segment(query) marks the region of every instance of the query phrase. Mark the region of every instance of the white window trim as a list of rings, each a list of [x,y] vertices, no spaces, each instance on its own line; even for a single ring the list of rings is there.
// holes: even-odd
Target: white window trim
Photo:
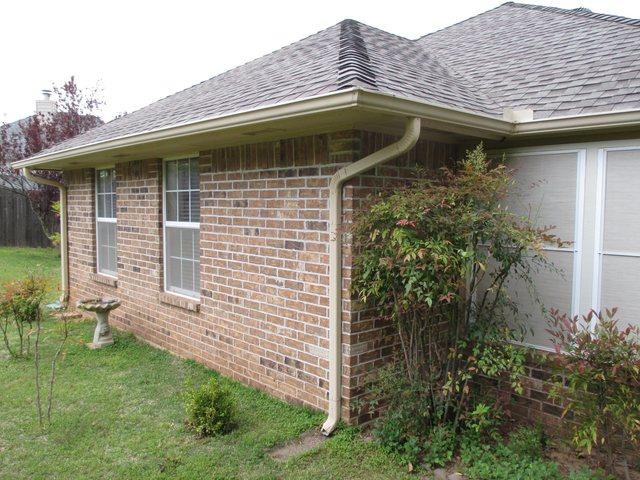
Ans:
[[[198,222],[194,222],[174,221],[164,221],[165,225],[169,227],[180,228],[184,228],[199,229],[200,227],[200,223]]]
[[[99,180],[98,175],[100,170],[115,169],[115,165],[109,164],[111,165],[104,165],[96,167],[94,171],[94,184],[95,182],[94,195],[95,221],[96,268],[96,273],[102,276],[108,277],[117,280],[117,271],[115,272],[100,271],[99,268],[98,227],[98,223],[113,223],[117,225],[117,217],[99,217],[98,212],[99,212],[98,203],[99,196],[98,189],[98,182]],[[117,269],[117,231],[116,233],[116,271]],[[116,194],[116,202],[117,200],[117,192]]]
[[[604,213],[606,201],[606,186],[607,156],[608,152],[617,151],[640,151],[640,145],[630,145],[628,146],[599,148],[597,155],[597,175],[596,198],[596,214],[594,240],[594,248],[593,257],[594,267],[592,293],[592,309],[596,312],[600,312],[602,307],[601,303],[602,289],[602,262],[605,255],[615,256],[636,257],[640,257],[640,253],[636,252],[612,251],[604,250]],[[598,318],[595,315],[589,327],[592,333],[594,333]]]
[[[167,190],[167,179],[166,168],[168,162],[172,161],[199,158],[199,151],[194,153],[172,156],[163,158],[162,167],[162,211],[163,233],[163,291],[170,295],[174,295],[191,300],[200,300],[200,292],[188,292],[182,293],[179,291],[169,289],[167,282],[168,278],[167,271],[167,240],[166,227],[200,229],[200,222],[166,221],[166,193],[178,191],[200,191],[200,189],[196,190],[189,189],[187,190]],[[198,275],[201,275],[199,270]]]

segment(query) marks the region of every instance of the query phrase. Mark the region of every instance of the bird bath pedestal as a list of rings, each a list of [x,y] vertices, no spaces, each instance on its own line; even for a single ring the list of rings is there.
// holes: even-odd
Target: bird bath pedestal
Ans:
[[[77,301],[76,307],[82,310],[95,312],[97,323],[92,344],[88,344],[89,348],[95,349],[114,344],[113,337],[108,322],[108,316],[110,311],[120,306],[121,303],[119,299],[111,298],[94,298]]]

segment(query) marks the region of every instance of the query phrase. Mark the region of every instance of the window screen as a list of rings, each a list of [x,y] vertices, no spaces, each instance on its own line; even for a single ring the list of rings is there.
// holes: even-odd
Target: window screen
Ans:
[[[553,246],[544,248],[548,261],[554,266],[551,270],[536,268],[531,273],[535,288],[532,292],[523,281],[512,279],[507,286],[507,292],[518,305],[518,316],[529,328],[524,342],[537,347],[550,348],[552,345],[547,332],[547,319],[541,309],[541,305],[548,309],[554,308],[569,315],[575,314],[574,270],[575,263],[579,261],[580,249],[580,242],[576,240],[577,204],[579,185],[580,157],[577,152],[520,155],[509,158],[506,165],[512,169],[515,183],[507,202],[510,209],[516,214],[529,217],[537,227],[556,226],[552,232],[563,240],[572,243],[566,247],[560,248]]]
[[[630,149],[626,150],[614,150],[606,152],[603,187],[602,222],[600,236],[599,262],[600,276],[599,309],[618,307],[618,318],[624,327],[628,322],[640,326],[640,296],[637,279],[640,266],[640,211],[637,207],[640,197],[640,149]]]
[[[199,175],[199,164],[197,158],[165,161],[165,199],[164,204],[165,226],[165,290],[188,296],[198,298],[200,289],[199,272],[200,259],[199,242],[200,204]]]
[[[117,252],[116,229],[117,225],[116,214],[116,191],[115,170],[114,168],[96,170],[96,221],[97,255],[97,272],[111,276],[117,276]]]

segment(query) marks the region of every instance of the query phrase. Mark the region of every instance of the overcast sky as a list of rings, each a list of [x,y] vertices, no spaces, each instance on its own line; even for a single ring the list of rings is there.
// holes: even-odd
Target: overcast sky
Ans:
[[[40,1],[20,0],[2,4],[0,30],[1,59],[0,90],[0,123],[12,121],[32,114],[42,89],[61,84],[73,74],[82,87],[100,86],[106,104],[100,112],[106,121],[119,113],[133,110],[328,27],[346,18],[352,18],[381,29],[412,39],[477,14],[501,4],[502,0],[403,1],[343,0],[295,1],[213,1],[177,0],[167,1],[111,0],[102,2],[59,0]],[[640,0],[547,0],[545,4],[566,8],[586,7],[596,12],[640,18]]]

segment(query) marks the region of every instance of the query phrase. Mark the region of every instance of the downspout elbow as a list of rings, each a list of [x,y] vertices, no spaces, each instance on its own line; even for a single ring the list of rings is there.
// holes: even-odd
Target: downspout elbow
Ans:
[[[61,295],[59,299],[61,304],[66,305],[69,299],[69,283],[68,260],[68,241],[67,218],[67,189],[65,185],[58,181],[37,176],[32,173],[26,166],[22,171],[25,178],[32,182],[39,184],[52,186],[58,188],[60,193],[60,240],[61,262]]]
[[[330,435],[336,427],[341,417],[342,384],[341,380],[342,370],[342,343],[341,339],[342,295],[341,233],[340,233],[342,210],[342,187],[346,181],[377,166],[393,159],[405,153],[415,146],[420,136],[421,124],[420,118],[412,117],[407,120],[403,136],[397,141],[355,162],[340,169],[332,176],[329,186],[329,338],[329,401],[328,416],[322,427],[321,432],[326,436]]]

